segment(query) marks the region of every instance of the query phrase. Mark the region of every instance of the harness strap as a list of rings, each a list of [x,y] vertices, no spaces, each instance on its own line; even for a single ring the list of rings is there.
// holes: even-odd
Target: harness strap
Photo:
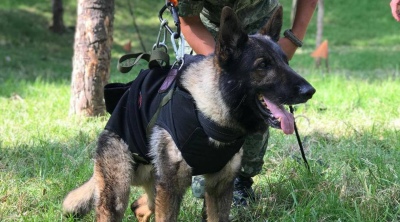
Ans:
[[[199,110],[198,115],[199,121],[205,132],[208,136],[218,141],[222,142],[227,143],[242,139],[244,138],[245,134],[242,133],[235,129],[226,127],[222,127],[218,125],[213,121],[208,118],[202,113]]]
[[[151,69],[157,67],[165,67],[170,65],[169,63],[170,59],[168,53],[160,50],[153,50],[151,53],[149,63],[149,69]]]
[[[122,73],[126,73],[130,71],[139,61],[139,60],[143,58],[144,60],[149,61],[150,57],[150,54],[142,53],[132,53],[130,54],[126,54],[120,57],[119,61],[118,59],[117,69]],[[136,59],[131,63],[130,62],[131,58],[132,59]]]
[[[149,137],[151,133],[151,130],[154,126],[156,122],[162,107],[164,106],[170,101],[175,90],[175,82],[173,82],[171,87],[167,94],[163,97],[155,113],[150,120],[146,128],[146,133],[147,137]]]
[[[148,65],[149,69],[151,69],[157,67],[169,66],[169,55],[165,52],[161,50],[152,50],[152,52],[150,53],[132,53],[121,56],[119,60],[118,59],[117,69],[122,73],[126,73],[128,72],[142,59],[146,60],[149,64]]]

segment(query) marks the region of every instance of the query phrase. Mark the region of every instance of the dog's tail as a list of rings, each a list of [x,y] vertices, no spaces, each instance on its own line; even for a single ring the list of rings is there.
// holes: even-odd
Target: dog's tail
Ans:
[[[81,186],[71,191],[66,197],[63,202],[63,211],[64,215],[67,215],[75,217],[81,217],[88,213],[93,207],[94,206],[94,202],[95,184],[94,177],[92,177],[85,183]]]

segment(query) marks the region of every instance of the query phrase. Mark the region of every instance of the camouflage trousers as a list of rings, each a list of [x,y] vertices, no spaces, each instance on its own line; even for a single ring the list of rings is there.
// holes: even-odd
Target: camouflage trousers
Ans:
[[[268,128],[264,134],[258,134],[252,135],[247,137],[243,145],[243,155],[242,159],[241,168],[238,175],[245,177],[253,177],[261,172],[263,163],[264,163],[263,158],[267,148],[269,135],[269,131]],[[205,188],[205,184],[204,177],[200,175],[201,176],[193,176],[192,179],[192,185],[191,185],[193,196],[200,198],[204,198]]]

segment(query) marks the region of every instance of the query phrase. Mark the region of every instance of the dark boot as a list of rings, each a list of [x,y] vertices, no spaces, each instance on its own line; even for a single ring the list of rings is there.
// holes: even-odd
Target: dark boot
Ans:
[[[253,181],[251,177],[247,177],[239,176],[235,179],[234,183],[233,204],[235,206],[248,206],[250,202],[256,201],[255,200],[255,196],[254,192],[252,188]]]

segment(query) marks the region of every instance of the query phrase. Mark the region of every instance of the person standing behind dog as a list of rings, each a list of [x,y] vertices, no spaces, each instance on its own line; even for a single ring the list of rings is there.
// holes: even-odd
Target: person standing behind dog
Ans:
[[[278,0],[178,0],[178,6],[181,25],[181,30],[187,42],[196,54],[200,54],[207,55],[213,53],[215,48],[215,41],[218,31],[222,8],[226,6],[232,7],[244,25],[244,29],[250,34],[256,33],[268,20],[274,11],[280,4]],[[252,178],[260,173],[262,168],[264,155],[266,151],[269,135],[268,129],[264,134],[257,134],[253,136],[248,136],[244,144],[242,166],[238,176],[235,180],[235,186],[233,202],[235,206],[247,206],[249,200],[254,201],[255,197],[252,187],[253,182]],[[286,54],[289,60],[292,58],[297,48],[302,46],[302,41],[306,33],[306,30],[317,5],[318,0],[298,0],[297,5],[296,12],[292,28],[285,31],[284,37],[280,39],[278,43]],[[204,182],[202,177],[194,177],[192,184],[192,190],[195,197],[204,197]]]
[[[400,22],[400,0],[392,0],[390,4],[392,14],[396,21]]]

